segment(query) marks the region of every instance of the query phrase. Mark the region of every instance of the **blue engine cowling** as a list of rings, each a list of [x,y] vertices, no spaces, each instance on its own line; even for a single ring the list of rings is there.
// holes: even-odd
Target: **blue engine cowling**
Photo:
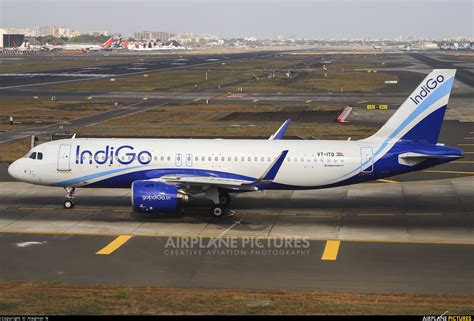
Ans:
[[[132,182],[132,206],[135,212],[149,213],[172,212],[177,210],[178,206],[178,190],[177,186],[164,183],[147,180],[140,180]]]

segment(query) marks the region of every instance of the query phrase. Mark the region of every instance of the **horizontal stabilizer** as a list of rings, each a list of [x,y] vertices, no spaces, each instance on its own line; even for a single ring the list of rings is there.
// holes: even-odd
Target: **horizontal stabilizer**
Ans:
[[[403,165],[409,166],[413,166],[418,164],[426,160],[431,159],[436,159],[457,158],[461,158],[462,156],[463,155],[455,154],[442,154],[430,153],[426,153],[406,152],[408,153],[400,154],[398,157],[399,163]]]

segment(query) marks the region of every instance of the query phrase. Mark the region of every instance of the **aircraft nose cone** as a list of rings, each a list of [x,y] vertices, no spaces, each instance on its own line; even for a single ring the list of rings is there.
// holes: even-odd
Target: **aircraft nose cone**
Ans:
[[[8,172],[10,176],[16,179],[18,179],[18,163],[19,162],[15,161],[8,167]]]

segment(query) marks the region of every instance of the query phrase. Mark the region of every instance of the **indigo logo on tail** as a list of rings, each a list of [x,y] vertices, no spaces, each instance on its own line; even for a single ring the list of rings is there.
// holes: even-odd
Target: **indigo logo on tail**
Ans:
[[[433,90],[441,83],[444,81],[444,77],[442,75],[438,75],[435,79],[431,78],[427,80],[425,84],[421,86],[421,89],[419,93],[413,97],[410,96],[410,99],[417,105],[423,101],[428,95]]]

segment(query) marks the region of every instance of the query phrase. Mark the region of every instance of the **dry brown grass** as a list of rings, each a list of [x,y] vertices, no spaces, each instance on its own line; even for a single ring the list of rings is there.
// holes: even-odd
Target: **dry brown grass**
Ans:
[[[42,97],[38,99],[30,98],[24,98],[20,99],[16,98],[0,98],[0,131],[9,131],[27,127],[35,127],[53,124],[60,122],[66,122],[71,120],[107,111],[115,108],[119,108],[124,105],[120,102],[116,107],[113,102],[107,101],[99,101],[89,100],[79,101],[63,100],[60,98],[56,101],[51,101],[51,97]],[[14,126],[9,125],[9,116],[14,116]]]
[[[196,103],[186,104],[173,104],[155,107],[142,112],[106,121],[98,125],[98,127],[117,126],[136,124],[138,126],[156,125],[189,124],[203,124],[215,121],[222,121],[222,118],[234,112],[243,113],[263,113],[280,111],[284,109],[288,111],[292,108],[301,108],[303,105],[307,111],[339,111],[346,105],[326,103],[328,104],[308,104],[296,103],[292,104],[270,103],[258,103],[257,107],[251,101],[244,101],[240,103],[223,103],[214,101],[209,104]]]
[[[12,162],[19,158],[23,157],[31,148],[31,138],[29,137],[28,137],[2,144],[0,144],[0,162]]]
[[[268,137],[275,132],[282,123],[273,122],[259,123],[252,127],[243,125],[239,127],[234,126],[230,123],[222,126],[215,126],[211,123],[207,125],[203,124],[186,127],[139,127],[141,126],[131,127],[116,126],[104,127],[72,128],[70,132],[76,132],[79,137],[83,136],[104,137],[139,137],[143,136],[150,137],[213,137],[217,138],[234,137],[244,137],[248,138],[257,137]],[[364,138],[374,133],[376,129],[362,126],[331,124],[319,124],[312,123],[306,124],[291,125],[285,136],[296,136],[304,138],[329,139],[346,139],[350,136],[353,140]]]
[[[335,69],[329,71],[327,80],[324,76],[324,72],[317,70],[293,73],[293,78],[287,78],[283,72],[278,73],[274,79],[262,78],[248,83],[241,86],[245,92],[278,92],[282,93],[303,92],[360,92],[371,92],[386,87],[385,80],[398,80],[397,76],[379,72],[375,73],[369,73],[365,71],[343,71],[338,67],[330,67]],[[237,86],[226,88],[226,90],[237,91]],[[357,67],[362,68],[363,64]]]
[[[195,67],[191,66],[187,69],[166,71],[152,72],[146,73],[147,77],[143,74],[120,77],[116,77],[113,82],[108,79],[102,79],[84,82],[79,82],[48,86],[51,88],[75,90],[98,90],[121,91],[187,91],[194,90],[195,86],[199,89],[217,89],[218,87],[234,81],[248,81],[256,77],[265,69],[280,68],[295,64],[297,61],[278,60],[250,59],[250,60],[221,63],[222,62],[211,63],[207,65]],[[208,73],[208,80],[205,79],[206,70]]]
[[[474,307],[472,295],[391,294],[332,292],[286,291],[259,291],[188,289],[94,285],[85,285],[7,281],[0,283],[0,315],[19,315],[32,314],[36,315],[65,314],[157,314],[161,315],[194,314],[208,315],[221,314],[233,315],[238,314],[271,314],[275,315],[286,314],[403,314],[440,315],[448,310],[450,314],[473,314]]]

